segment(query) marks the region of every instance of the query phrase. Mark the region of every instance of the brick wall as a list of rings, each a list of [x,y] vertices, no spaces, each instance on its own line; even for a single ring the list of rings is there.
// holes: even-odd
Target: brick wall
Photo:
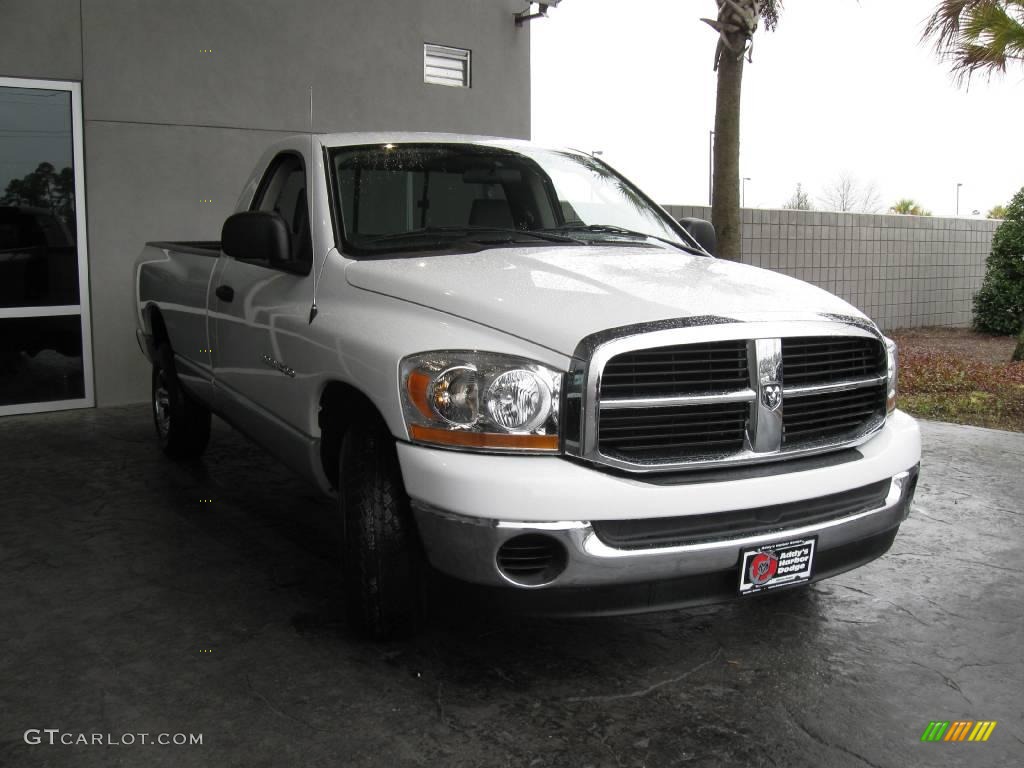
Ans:
[[[778,271],[820,286],[857,306],[885,329],[925,326],[970,326],[972,318],[972,300],[982,281],[996,223],[989,220],[777,210],[743,209],[742,262]],[[710,219],[710,207],[665,205],[672,216]]]

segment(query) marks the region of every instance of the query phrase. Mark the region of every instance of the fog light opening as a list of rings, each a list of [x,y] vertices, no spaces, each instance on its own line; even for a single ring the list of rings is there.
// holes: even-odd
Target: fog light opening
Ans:
[[[524,534],[512,538],[503,543],[496,555],[497,568],[503,577],[512,583],[521,586],[535,587],[550,584],[564,572],[568,558],[567,552],[563,544],[551,536],[540,534]]]

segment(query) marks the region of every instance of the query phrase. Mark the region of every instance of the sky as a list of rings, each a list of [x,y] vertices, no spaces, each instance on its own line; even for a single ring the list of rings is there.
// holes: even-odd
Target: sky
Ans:
[[[936,215],[954,215],[959,182],[961,216],[1006,203],[1024,181],[1024,66],[995,78],[975,77],[969,88],[959,88],[931,47],[919,43],[923,23],[939,0],[785,0],[783,17],[774,33],[759,29],[743,82],[740,170],[746,182],[747,207],[781,208],[801,182],[816,208],[821,193],[843,173],[877,186],[883,210],[900,198],[911,198]],[[532,131],[534,141],[603,152],[603,158],[662,204],[708,204],[708,134],[714,125],[716,33],[698,19],[716,15],[715,0],[565,0],[545,18],[531,22],[532,92]]]
[[[50,162],[58,171],[72,164],[70,92],[6,87],[0,89],[0,197],[11,179],[20,179],[35,170],[40,162]]]

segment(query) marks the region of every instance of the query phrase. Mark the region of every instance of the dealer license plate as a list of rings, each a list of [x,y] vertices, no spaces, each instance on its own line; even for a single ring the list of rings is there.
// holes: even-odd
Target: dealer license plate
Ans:
[[[739,590],[740,595],[747,595],[807,582],[812,577],[816,538],[810,538],[770,544],[742,551]]]

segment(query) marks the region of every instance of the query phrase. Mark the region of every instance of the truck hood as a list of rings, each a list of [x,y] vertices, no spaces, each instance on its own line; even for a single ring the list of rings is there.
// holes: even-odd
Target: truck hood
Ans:
[[[775,272],[733,262],[692,255],[676,250],[644,247],[591,245],[492,249],[474,253],[417,256],[349,262],[345,278],[353,286],[430,307],[506,332],[570,356],[582,338],[598,331],[639,323],[709,315],[741,319],[769,315],[812,315],[829,314],[865,317],[848,303],[819,288]]]

